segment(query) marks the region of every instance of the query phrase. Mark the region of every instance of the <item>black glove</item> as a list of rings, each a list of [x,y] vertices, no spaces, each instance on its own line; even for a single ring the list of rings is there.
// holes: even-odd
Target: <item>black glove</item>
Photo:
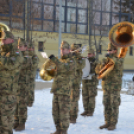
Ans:
[[[111,54],[107,53],[106,52],[105,57],[110,57],[110,55]]]
[[[133,75],[132,81],[134,82],[134,77]]]
[[[49,57],[49,59],[53,59],[51,58],[55,57],[52,53]]]

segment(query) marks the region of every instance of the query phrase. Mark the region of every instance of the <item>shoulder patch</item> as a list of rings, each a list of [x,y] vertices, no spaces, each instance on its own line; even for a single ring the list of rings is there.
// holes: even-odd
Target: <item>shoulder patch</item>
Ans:
[[[19,51],[14,52],[17,54],[19,54]]]

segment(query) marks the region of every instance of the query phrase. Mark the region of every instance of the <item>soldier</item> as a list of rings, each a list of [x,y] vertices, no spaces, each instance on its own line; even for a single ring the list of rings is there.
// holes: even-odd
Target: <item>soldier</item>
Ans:
[[[3,134],[13,134],[12,128],[13,126],[13,116],[15,109],[17,101],[17,97],[16,97],[18,90],[18,78],[21,65],[24,59],[20,53],[14,49],[14,37],[12,33],[11,33],[6,25],[2,24],[0,24],[0,29],[2,37],[3,36],[0,42],[1,46],[0,57],[0,95],[0,133]]]
[[[30,83],[29,85],[30,77],[30,73],[29,68],[30,68],[32,63],[32,59],[31,58],[26,50],[27,50],[27,45],[24,39],[20,38],[19,37],[18,46],[18,47],[22,53],[22,54],[24,58],[24,62],[22,63],[20,73],[19,80],[18,84],[19,83],[20,90],[19,101],[17,106],[16,111],[14,115],[14,121],[15,119],[14,127],[15,131],[20,131],[25,129],[25,124],[27,117],[27,99],[28,91],[30,88]]]
[[[102,80],[103,98],[104,112],[105,120],[105,124],[101,126],[100,125],[100,129],[107,128],[109,130],[114,130],[116,127],[117,121],[118,123],[119,106],[121,102],[120,95],[122,79],[123,63],[124,59],[119,56],[117,58],[117,47],[113,46],[112,43],[109,43],[108,46],[108,52],[106,56],[106,58],[102,59],[101,65],[100,67],[102,68],[107,66],[105,65],[112,64],[110,63],[111,61],[114,66],[113,69],[106,69],[108,70],[107,72],[109,73],[104,72],[106,75],[105,74],[103,78],[102,76]],[[102,72],[101,76],[103,74]],[[109,71],[110,70],[112,71]]]
[[[54,81],[52,85],[51,92],[51,93],[55,94],[53,95],[53,99],[52,112],[54,121],[56,128],[56,132],[52,133],[55,134],[67,134],[67,131],[69,126],[69,122],[70,100],[71,89],[70,87],[71,83],[70,82],[71,78],[74,74],[75,68],[75,63],[73,59],[71,58],[70,53],[70,46],[66,41],[62,41],[61,46],[61,59],[59,60],[53,55],[52,55],[49,57],[52,62],[56,64],[57,72],[54,78]]]
[[[72,57],[76,62],[77,69],[75,71],[74,77],[72,77],[72,87],[70,99],[71,99],[70,115],[70,123],[76,123],[77,116],[78,112],[78,102],[80,94],[80,87],[82,76],[82,69],[85,65],[84,59],[83,59],[79,50],[81,48],[81,44],[73,44],[71,45]]]
[[[28,96],[27,97],[28,101],[27,99],[27,104],[30,108],[33,104],[34,100],[34,94],[35,82],[35,78],[38,65],[39,61],[38,57],[37,56],[35,53],[34,47],[33,44],[29,43],[28,48],[27,52],[28,50],[29,54],[30,58],[31,56],[32,62],[29,72],[30,70],[29,74],[30,72],[30,82],[29,80],[30,87],[29,85],[30,89],[28,91]]]
[[[83,100],[84,112],[80,115],[85,116],[93,116],[94,111],[95,107],[95,98],[97,94],[97,86],[98,82],[96,72],[95,74],[95,69],[98,63],[96,59],[95,58],[95,53],[93,49],[89,49],[88,52],[88,57],[87,57],[90,63],[90,73],[88,79],[83,79],[82,82],[82,96]]]

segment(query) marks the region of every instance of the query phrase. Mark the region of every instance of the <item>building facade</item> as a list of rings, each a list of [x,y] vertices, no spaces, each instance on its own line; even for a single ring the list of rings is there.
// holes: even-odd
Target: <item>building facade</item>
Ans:
[[[134,2],[131,0],[124,1],[126,0],[62,0],[62,24],[61,28],[62,34],[62,40],[67,40],[70,44],[75,43],[80,43],[83,45],[89,45],[93,48],[97,50],[99,58],[100,59],[104,57],[106,52],[108,41],[109,43],[108,35],[109,31],[113,25],[122,21],[128,21],[133,23],[133,8]],[[20,37],[32,40],[34,44],[36,49],[36,53],[38,54],[40,61],[39,67],[40,69],[45,60],[41,56],[40,52],[45,51],[48,55],[53,54],[58,56],[59,30],[59,14],[60,16],[59,4],[60,0],[5,0],[0,1],[0,5],[2,5],[0,8],[0,22],[6,23],[10,27],[16,38]],[[133,52],[133,45],[130,47],[125,59],[125,63],[124,70],[134,70],[134,63],[131,61],[134,59]],[[83,55],[86,56],[88,52],[84,52]]]

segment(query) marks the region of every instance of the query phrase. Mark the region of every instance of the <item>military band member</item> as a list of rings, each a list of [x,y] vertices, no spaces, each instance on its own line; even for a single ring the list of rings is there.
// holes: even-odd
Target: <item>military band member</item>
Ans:
[[[102,69],[106,67],[106,66],[110,64],[112,65],[108,70],[107,68],[108,73],[102,77],[102,82],[103,96],[104,114],[105,120],[105,124],[101,126],[100,125],[100,129],[107,128],[109,130],[114,130],[116,127],[117,121],[118,123],[119,106],[121,102],[120,93],[121,89],[122,79],[123,65],[124,59],[122,57],[118,56],[117,55],[117,47],[113,45],[111,44],[113,43],[109,43],[108,46],[108,52],[106,56],[106,58],[102,59],[101,65],[100,66]],[[100,73],[100,74],[99,78],[103,73]],[[113,65],[113,69],[112,67]],[[109,71],[110,70],[112,71]]]
[[[15,40],[13,34],[8,30],[7,26],[4,25],[0,23],[0,29],[2,37],[1,41],[0,42],[1,49],[0,54],[0,93],[0,133],[3,134],[13,134],[12,128],[13,126],[13,116],[17,102],[17,98],[16,96],[18,92],[18,81],[20,68],[23,61],[24,60],[22,56],[19,52],[14,49],[14,40]]]
[[[25,129],[25,123],[27,119],[27,100],[28,90],[30,89],[29,85],[30,86],[29,82],[30,80],[30,75],[29,68],[31,67],[32,61],[31,57],[29,55],[28,51],[26,51],[27,49],[27,44],[24,39],[20,38],[19,37],[18,45],[18,49],[21,51],[24,58],[24,60],[21,66],[20,74],[18,83],[19,83],[20,90],[19,94],[20,93],[18,101],[17,107],[15,111],[14,118],[14,127],[15,131],[20,131]]]
[[[29,85],[30,89],[28,91],[27,100],[27,104],[30,108],[33,104],[34,100],[34,94],[35,84],[35,80],[36,72],[38,67],[39,59],[35,52],[34,47],[32,43],[29,43],[28,46],[27,50],[29,54],[30,58],[31,56],[32,62],[32,63],[30,67],[29,66],[29,71],[30,79],[29,83],[30,87]]]
[[[82,46],[82,44],[73,44],[71,45],[72,59],[73,57],[76,63],[76,68],[74,73],[74,77],[72,77],[72,87],[70,99],[71,99],[70,117],[70,123],[76,123],[76,121],[78,114],[78,102],[80,94],[80,86],[82,78],[82,69],[85,65],[85,61],[82,57],[81,55],[81,51],[79,50]]]
[[[56,64],[57,72],[54,78],[53,85],[52,83],[51,93],[53,93],[53,97],[52,112],[54,121],[56,128],[56,132],[52,133],[55,134],[67,134],[67,131],[69,126],[69,122],[70,116],[69,117],[70,107],[70,102],[71,86],[70,81],[74,74],[75,70],[75,63],[73,58],[71,58],[70,53],[70,45],[65,41],[64,40],[61,44],[61,49],[60,47],[61,53],[61,58],[60,60],[58,59],[53,55],[52,55],[49,57],[52,62]]]
[[[95,72],[95,69],[98,63],[95,57],[95,53],[93,49],[89,49],[88,52],[88,57],[87,57],[89,61],[90,65],[90,73],[88,79],[83,79],[82,82],[82,96],[83,102],[84,112],[80,115],[85,116],[92,116],[94,112],[95,106],[95,98],[97,94],[97,87],[98,83],[97,76]]]

